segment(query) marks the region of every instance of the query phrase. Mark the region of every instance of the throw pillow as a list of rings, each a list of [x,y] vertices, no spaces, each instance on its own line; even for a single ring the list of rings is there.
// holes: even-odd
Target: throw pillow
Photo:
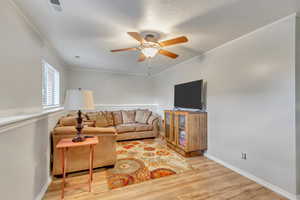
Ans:
[[[146,124],[148,120],[149,116],[150,118],[151,112],[152,111],[146,110],[137,110],[136,113],[135,117],[135,121],[139,123],[143,123]]]
[[[105,114],[101,112],[100,111],[96,117],[95,127],[107,127],[108,125],[108,124]]]
[[[152,114],[149,118],[147,123],[151,125],[152,125],[155,120],[159,118],[159,116],[154,114]]]
[[[114,122],[112,112],[107,112],[109,111],[105,112],[106,118],[109,126],[113,126],[114,124]]]
[[[97,116],[97,118],[95,124],[96,127],[104,127],[113,126],[113,120],[112,113],[110,112],[99,112]]]
[[[123,122],[124,124],[131,123],[135,123],[135,111],[133,110],[129,111],[122,111]]]
[[[77,126],[77,118],[72,116],[68,117],[64,117],[60,119],[60,126]]]
[[[113,111],[112,113],[113,117],[114,125],[118,125],[123,123],[122,114],[122,112],[120,111]]]

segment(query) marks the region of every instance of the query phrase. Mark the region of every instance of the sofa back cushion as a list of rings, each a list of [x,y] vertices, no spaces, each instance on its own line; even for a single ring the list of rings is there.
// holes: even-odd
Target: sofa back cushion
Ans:
[[[123,123],[122,114],[122,112],[120,111],[113,111],[112,113],[113,117],[114,125],[118,125]]]
[[[123,121],[124,124],[131,123],[135,123],[135,111],[133,110],[129,110],[127,111],[122,111],[122,115]]]
[[[62,117],[60,120],[59,125],[62,126],[77,126],[77,118],[73,116],[68,116],[70,117]]]
[[[146,124],[148,120],[149,116],[150,118],[151,112],[152,111],[146,110],[137,110],[136,113],[135,117],[135,121],[138,123],[141,123]]]
[[[83,124],[84,127],[95,127],[95,121],[84,121]]]
[[[86,113],[87,118],[88,116],[88,120],[95,121],[96,121],[98,114],[98,112],[88,112],[89,113]]]
[[[76,117],[77,119],[78,115],[78,111],[72,111],[68,113],[67,116],[68,117]],[[84,121],[87,121],[88,119],[86,113],[82,112],[81,118],[82,117]]]
[[[96,118],[95,127],[104,127],[113,126],[114,124],[113,119],[112,112],[99,112]]]
[[[109,126],[114,126],[114,121],[113,117],[112,112],[108,111],[106,112],[108,123],[111,125]]]

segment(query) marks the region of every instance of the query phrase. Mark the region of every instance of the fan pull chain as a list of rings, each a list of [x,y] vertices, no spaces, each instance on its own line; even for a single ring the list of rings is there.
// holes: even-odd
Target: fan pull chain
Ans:
[[[151,76],[151,69],[150,62],[151,58],[147,59],[146,63],[147,61],[147,67],[148,71],[147,69],[147,75],[150,76]]]

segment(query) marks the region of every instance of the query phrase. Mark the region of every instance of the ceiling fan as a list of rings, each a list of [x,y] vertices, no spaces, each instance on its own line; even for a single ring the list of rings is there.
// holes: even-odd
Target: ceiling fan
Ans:
[[[152,58],[158,53],[174,59],[178,57],[178,55],[169,51],[162,49],[164,47],[186,42],[188,41],[187,37],[183,36],[176,38],[160,42],[157,41],[157,36],[156,38],[154,34],[146,34],[144,38],[142,35],[137,32],[127,32],[131,37],[140,42],[140,46],[133,48],[125,48],[121,49],[111,50],[111,52],[130,51],[141,51],[141,53],[138,60],[140,62],[144,61],[147,58]]]

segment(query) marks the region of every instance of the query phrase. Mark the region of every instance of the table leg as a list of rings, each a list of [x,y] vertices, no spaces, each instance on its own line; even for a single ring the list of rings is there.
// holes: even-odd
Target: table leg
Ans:
[[[91,182],[93,182],[93,173],[94,161],[94,157],[95,145],[92,145],[92,170],[91,174],[92,172],[91,178]]]
[[[91,188],[92,174],[92,145],[90,145],[90,149],[89,162],[89,192],[91,192]]]
[[[65,180],[67,177],[67,167],[68,153],[69,148],[67,146],[65,149],[64,161],[65,163],[64,162],[65,170]]]
[[[62,186],[61,199],[64,199],[64,195],[65,179],[65,150],[63,147],[61,150],[61,157],[62,171],[63,177],[62,182]]]

